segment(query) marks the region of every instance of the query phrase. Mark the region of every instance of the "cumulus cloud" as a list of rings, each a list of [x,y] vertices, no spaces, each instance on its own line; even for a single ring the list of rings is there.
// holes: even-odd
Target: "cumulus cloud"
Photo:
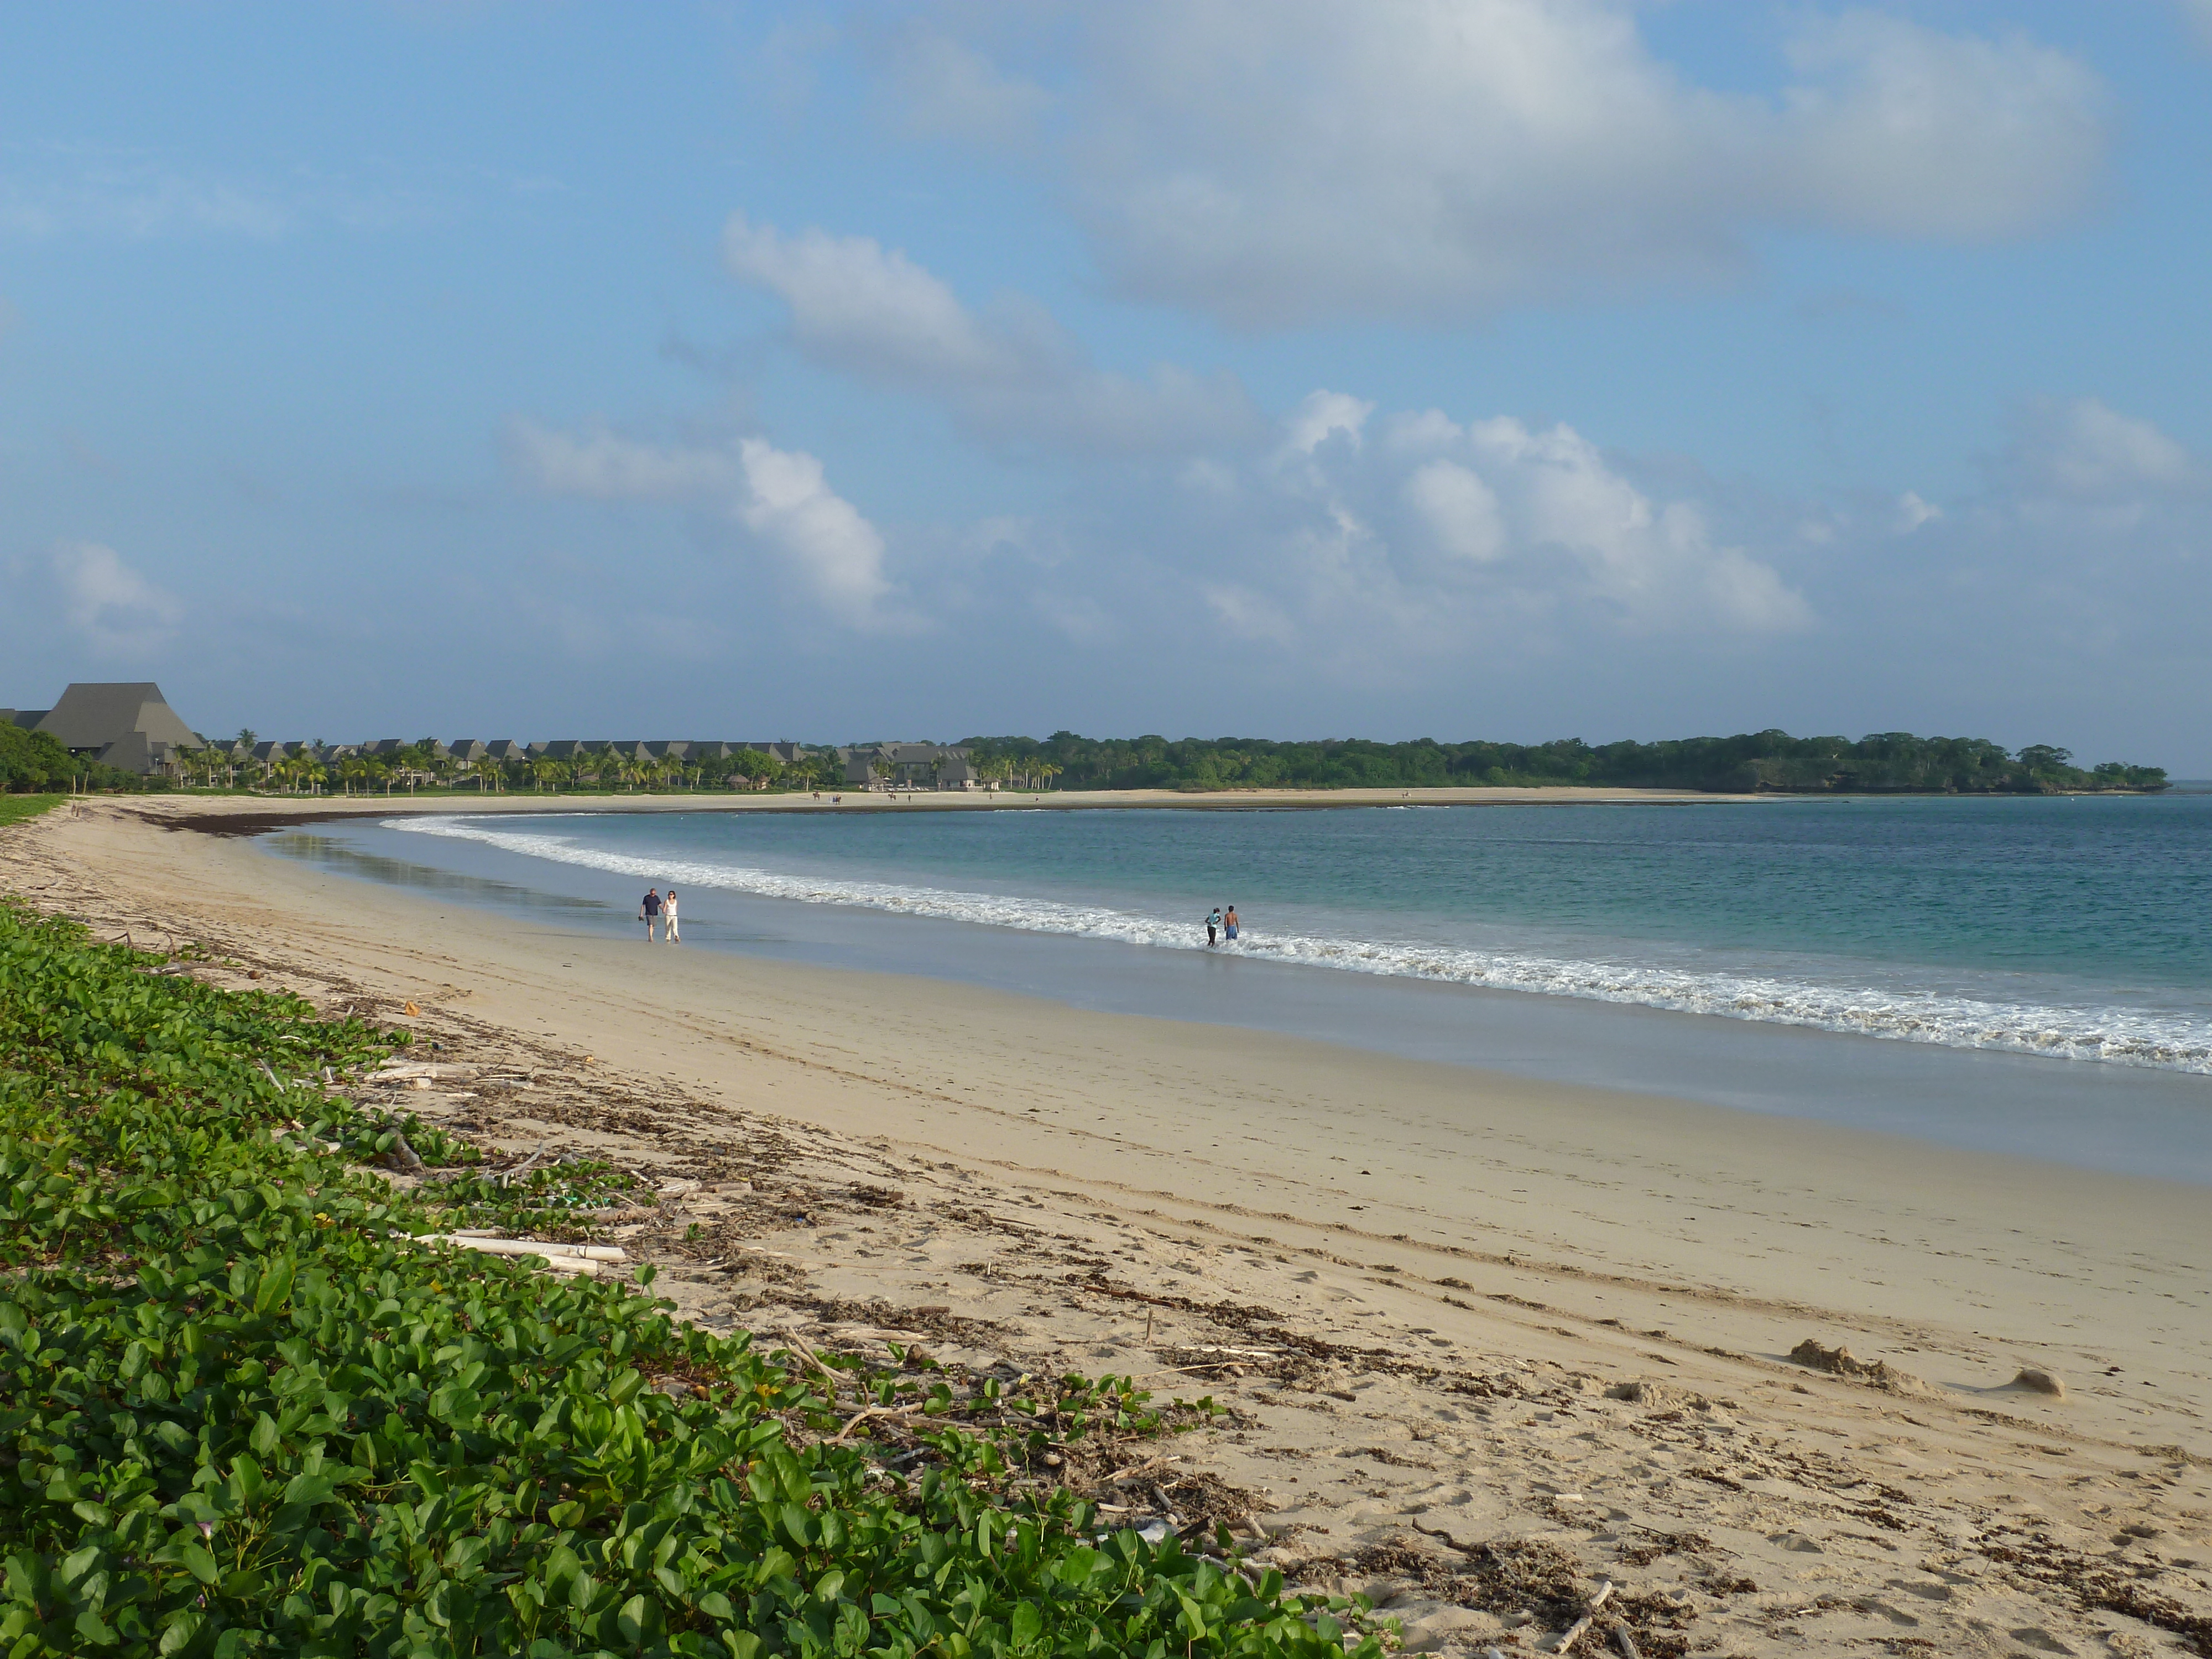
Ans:
[[[111,546],[90,542],[66,542],[52,549],[50,571],[59,590],[64,617],[99,651],[117,655],[146,652],[165,645],[173,635],[185,611],[181,601],[127,564]]]
[[[709,506],[742,527],[754,544],[779,556],[830,613],[855,626],[876,629],[908,627],[912,620],[888,608],[893,588],[885,574],[886,544],[880,532],[854,505],[830,487],[822,462],[804,452],[781,450],[756,437],[729,445],[659,447],[635,441],[599,424],[578,435],[550,431],[524,422],[514,428],[510,446],[519,466],[540,489],[600,500],[641,500]]]
[[[1186,450],[1249,435],[1260,423],[1247,396],[1231,375],[1202,376],[1173,364],[1158,364],[1141,379],[1100,370],[1042,306],[1017,296],[1004,296],[983,313],[970,310],[940,278],[905,255],[863,235],[835,235],[815,227],[790,235],[738,214],[728,222],[724,239],[725,258],[733,276],[776,295],[788,307],[793,341],[812,359],[851,374],[942,400],[966,428],[987,437],[1119,453]]]
[[[1358,316],[1456,321],[1513,306],[1725,277],[1745,268],[1749,239],[1775,227],[1969,242],[2033,234],[2077,212],[2094,193],[2109,144],[2103,85],[2079,60],[2025,37],[1951,34],[1872,11],[1806,20],[1790,46],[1778,91],[1768,96],[1698,87],[1652,52],[1626,0],[1382,0],[1353,8],[1323,0],[1137,0],[1073,15],[1079,71],[1060,94],[1052,130],[1066,135],[1056,155],[1104,267],[1128,295],[1196,308],[1235,326],[1269,327]]]
[[[1323,389],[1308,394],[1285,421],[1282,454],[1310,455],[1327,440],[1340,432],[1355,449],[1360,447],[1364,423],[1376,406],[1370,401]]]
[[[1515,553],[1523,584],[1556,582],[1567,592],[1589,596],[1632,626],[1762,633],[1794,630],[1810,622],[1809,607],[1770,565],[1715,538],[1704,510],[1692,501],[1658,502],[1606,460],[1597,446],[1565,423],[1538,431],[1510,416],[1479,421],[1462,431],[1432,414],[1404,424],[1393,447],[1395,455],[1443,451],[1413,471],[1407,483],[1439,552],[1487,563]]]
[[[1407,500],[1438,546],[1452,556],[1484,563],[1497,559],[1506,550],[1507,536],[1497,495],[1478,473],[1456,460],[1439,459],[1424,463],[1407,477],[1403,489]]]
[[[883,573],[884,546],[883,537],[858,510],[827,486],[821,462],[805,453],[780,451],[759,439],[746,439],[739,445],[739,459],[747,489],[736,509],[745,526],[803,569],[826,602],[842,614],[859,620],[872,617],[889,589]]]
[[[1325,388],[1306,396],[1281,419],[1279,443],[1170,499],[1186,516],[1140,538],[1186,551],[1173,580],[1204,606],[1224,636],[1263,645],[1305,647],[1320,672],[1343,682],[1378,683],[1462,656],[1474,639],[1489,650],[1522,651],[1540,637],[1680,638],[1753,643],[1804,630],[1815,619],[1809,601],[1771,562],[1722,532],[1699,502],[1656,495],[1571,426],[1536,427],[1507,416],[1462,423],[1435,410],[1378,416],[1373,401]]]

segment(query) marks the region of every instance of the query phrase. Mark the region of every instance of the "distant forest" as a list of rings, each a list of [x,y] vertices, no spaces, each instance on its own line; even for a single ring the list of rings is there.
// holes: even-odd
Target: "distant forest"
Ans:
[[[1840,737],[1796,738],[1773,729],[1753,734],[1593,746],[1576,738],[1532,745],[1486,742],[1444,743],[1428,739],[1390,744],[1357,739],[1287,742],[1231,738],[1170,741],[1158,736],[1098,740],[1061,731],[1047,739],[1007,737],[965,738],[979,763],[1006,762],[1017,776],[1043,763],[1057,768],[1060,788],[1215,790],[1261,787],[1315,788],[1573,785],[1663,787],[1714,792],[2021,793],[2161,790],[2168,784],[2164,769],[2113,762],[2079,768],[2069,750],[2039,744],[2013,753],[1987,739],[1879,733],[1854,741]]]

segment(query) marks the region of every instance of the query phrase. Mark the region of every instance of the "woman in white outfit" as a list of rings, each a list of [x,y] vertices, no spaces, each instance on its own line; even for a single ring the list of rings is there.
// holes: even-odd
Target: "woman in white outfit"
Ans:
[[[676,891],[672,888],[664,898],[662,910],[664,921],[665,942],[679,943],[678,921]]]

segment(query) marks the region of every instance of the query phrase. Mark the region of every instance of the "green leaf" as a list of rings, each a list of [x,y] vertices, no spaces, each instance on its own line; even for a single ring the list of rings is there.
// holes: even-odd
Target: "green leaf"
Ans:
[[[289,1297],[293,1284],[295,1266],[289,1256],[278,1258],[264,1269],[260,1277],[254,1300],[255,1312],[264,1315],[282,1304]]]
[[[780,1521],[782,1530],[793,1544],[802,1549],[809,1548],[813,1540],[813,1520],[807,1511],[797,1504],[787,1503],[781,1510]]]

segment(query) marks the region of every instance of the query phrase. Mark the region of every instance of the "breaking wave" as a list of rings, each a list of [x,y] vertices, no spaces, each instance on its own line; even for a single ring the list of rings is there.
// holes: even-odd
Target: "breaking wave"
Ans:
[[[1225,951],[1249,958],[1376,975],[1560,996],[1941,1045],[2212,1074],[2212,1024],[2187,1016],[2135,1008],[2066,1007],[1743,973],[1714,972],[1421,942],[1249,933]],[[1037,898],[830,877],[795,875],[724,863],[624,854],[562,836],[489,828],[477,820],[442,818],[384,820],[386,829],[475,842],[514,854],[659,882],[1164,949],[1205,949],[1188,921]]]

